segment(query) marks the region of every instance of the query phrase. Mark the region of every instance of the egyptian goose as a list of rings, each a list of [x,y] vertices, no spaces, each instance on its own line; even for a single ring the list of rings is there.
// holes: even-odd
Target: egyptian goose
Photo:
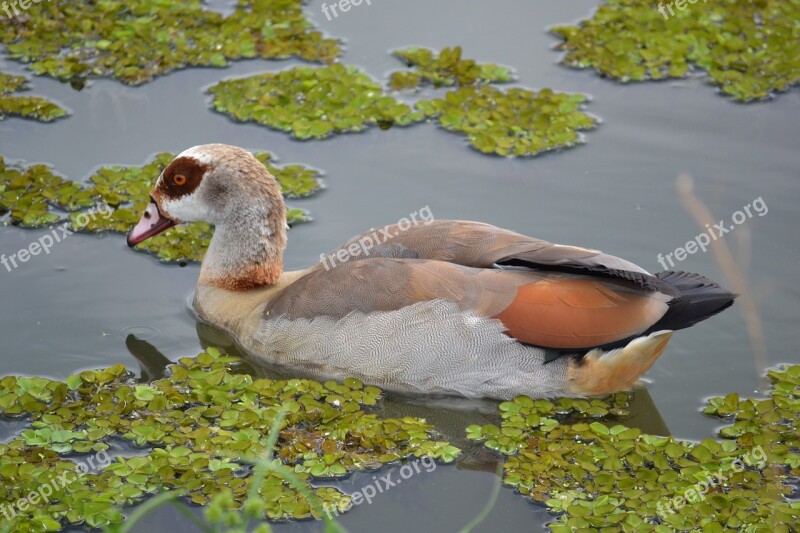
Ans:
[[[285,206],[278,183],[259,161],[242,148],[212,143],[187,149],[164,169],[151,192],[151,202],[127,239],[131,247],[183,221],[204,221],[215,225],[215,232],[201,266],[193,305],[200,318],[229,332],[247,353],[270,362],[299,368],[335,379],[351,376],[389,390],[506,399],[522,394],[534,397],[587,396],[629,389],[662,353],[674,330],[688,327],[731,306],[735,296],[700,275],[668,271],[653,275],[631,262],[590,249],[554,244],[479,222],[431,220],[410,227],[388,226],[380,232],[385,238],[366,247],[374,232],[358,235],[330,256],[346,260],[321,262],[303,271],[283,272],[282,254],[286,244]]]

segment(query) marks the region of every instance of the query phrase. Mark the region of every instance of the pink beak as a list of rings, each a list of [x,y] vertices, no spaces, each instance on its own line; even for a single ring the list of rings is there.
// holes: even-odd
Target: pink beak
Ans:
[[[137,225],[130,231],[127,237],[127,243],[130,248],[139,243],[168,229],[176,224],[176,222],[163,216],[160,212],[156,204],[151,200]]]

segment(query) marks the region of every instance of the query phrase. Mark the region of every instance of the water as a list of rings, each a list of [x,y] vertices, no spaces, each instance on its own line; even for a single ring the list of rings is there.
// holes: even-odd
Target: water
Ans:
[[[283,163],[299,162],[325,170],[327,189],[309,199],[289,203],[310,210],[316,221],[290,230],[285,268],[304,268],[360,231],[394,222],[427,205],[436,217],[480,220],[557,242],[587,246],[627,258],[652,271],[662,270],[656,258],[691,240],[702,231],[681,206],[675,191],[675,176],[684,171],[694,176],[696,193],[721,220],[761,196],[770,210],[763,216],[753,216],[724,237],[742,261],[749,288],[756,295],[765,331],[770,364],[800,361],[800,292],[793,276],[800,267],[798,141],[800,137],[800,90],[768,103],[740,105],[720,96],[700,79],[623,86],[557,64],[556,40],[545,28],[586,17],[597,1],[469,1],[446,5],[413,0],[403,3],[374,0],[328,21],[315,0],[305,10],[326,33],[347,39],[342,63],[358,65],[378,80],[402,65],[386,52],[410,44],[438,48],[461,44],[467,57],[514,66],[521,86],[590,94],[589,112],[603,119],[585,146],[528,160],[508,160],[481,155],[467,148],[462,137],[427,125],[335,137],[323,142],[298,142],[261,126],[236,124],[210,110],[205,88],[223,78],[288,68],[297,62],[245,61],[223,70],[203,69],[176,72],[137,89],[99,80],[81,93],[50,79],[33,79],[34,92],[55,99],[73,111],[71,118],[47,125],[13,119],[0,122],[0,152],[9,159],[51,163],[58,172],[74,179],[86,179],[99,164],[141,165],[158,151],[177,152],[196,143],[223,142],[275,153]],[[4,344],[0,374],[33,374],[64,378],[78,370],[122,363],[137,371],[139,365],[124,344],[129,332],[149,341],[170,359],[198,353],[201,342],[187,305],[199,267],[164,266],[148,255],[128,252],[122,235],[75,235],[10,273],[0,269],[3,302],[0,329]],[[696,439],[712,436],[719,424],[698,412],[705,397],[733,391],[751,395],[760,385],[741,310],[738,305],[719,316],[674,336],[665,354],[647,375],[649,395],[657,409],[642,415],[642,424],[665,425],[677,437]],[[458,466],[442,466],[421,473],[340,517],[350,531],[451,531],[464,526],[487,500],[495,479],[492,457],[477,450]],[[504,488],[494,509],[479,531],[524,531],[550,520],[546,511]],[[492,415],[387,402],[387,413],[411,411],[459,435],[458,427]],[[0,250],[12,254],[45,232],[1,227]],[[725,281],[711,254],[695,252],[677,267]],[[153,532],[189,529],[184,518],[174,511],[164,509],[141,526]],[[351,492],[373,481],[370,473],[348,478],[340,487]],[[278,526],[285,531],[320,530],[319,523],[305,522]],[[2,59],[0,70],[23,73],[18,65]]]

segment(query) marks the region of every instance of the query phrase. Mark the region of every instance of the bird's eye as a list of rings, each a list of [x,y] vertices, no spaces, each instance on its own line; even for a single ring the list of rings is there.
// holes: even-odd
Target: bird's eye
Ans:
[[[181,186],[185,184],[187,180],[187,178],[183,175],[176,175],[173,177],[173,181],[176,185]]]

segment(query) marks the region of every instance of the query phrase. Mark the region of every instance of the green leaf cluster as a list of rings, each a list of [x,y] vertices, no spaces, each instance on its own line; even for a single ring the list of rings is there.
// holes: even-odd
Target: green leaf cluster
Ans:
[[[6,165],[5,160],[0,155],[0,215],[8,214],[11,222],[26,227],[42,227],[62,221],[64,216],[51,212],[51,206],[70,211],[90,207],[95,203],[96,193],[83,187],[79,184],[63,178],[53,173],[50,168],[44,165],[33,165],[23,168],[16,168]]]
[[[29,427],[0,448],[0,505],[16,505],[15,532],[57,530],[62,525],[86,525],[95,528],[122,522],[122,507],[138,503],[157,493],[176,491],[186,501],[203,506],[222,493],[215,506],[238,509],[244,504],[255,480],[259,497],[258,517],[272,519],[321,518],[319,508],[312,505],[303,493],[314,492],[325,504],[344,512],[351,506],[349,497],[332,488],[314,488],[307,483],[313,478],[339,477],[355,471],[377,468],[412,457],[427,456],[451,463],[460,452],[449,444],[434,439],[434,427],[417,418],[382,418],[371,412],[380,404],[382,392],[357,380],[323,383],[297,379],[281,380],[259,379],[237,372],[237,359],[211,347],[194,358],[184,357],[168,368],[167,377],[145,384],[140,383],[121,365],[71,376],[64,382],[37,378],[10,376],[0,379],[0,416],[29,417]],[[59,454],[106,451],[110,443],[122,441],[145,452],[132,456],[117,456],[101,471],[78,473],[76,464],[63,459]],[[49,501],[23,510],[16,503],[60,470],[73,470],[67,484],[57,486]],[[295,475],[306,484],[301,491],[272,468],[255,478],[249,459],[269,454],[278,449],[273,461],[292,468]],[[282,418],[272,446],[268,439],[271,425],[280,412]]]
[[[581,21],[578,26],[558,26],[552,30],[564,40],[560,47],[566,53],[562,61],[565,65],[577,68],[593,68],[602,75],[623,82],[687,77],[695,67],[706,71],[711,82],[738,101],[765,100],[777,92],[786,91],[800,80],[800,3],[794,0],[735,0],[687,3],[682,11],[672,2],[629,0],[606,0],[591,19]],[[658,9],[662,5],[667,17]],[[671,6],[673,15],[666,6]]]
[[[7,116],[14,116],[46,122],[50,122],[67,115],[66,111],[54,103],[45,98],[33,96],[22,96],[13,94],[27,89],[27,79],[22,76],[15,76],[0,72],[0,120]]]
[[[395,71],[390,74],[389,84],[392,89],[396,90],[416,88],[425,84],[430,84],[435,87],[452,86],[456,85],[461,86],[490,83],[500,83],[513,81],[513,74],[510,68],[493,64],[478,64],[475,60],[462,58],[462,50],[460,46],[452,48],[446,48],[438,54],[426,48],[410,48],[397,50],[392,53],[413,70],[401,71]]]
[[[771,371],[769,375],[774,385],[769,398],[740,400],[737,394],[711,399],[705,413],[734,419],[733,425],[720,429],[723,440],[706,439],[698,443],[645,434],[624,424],[629,395],[620,393],[606,400],[536,400],[523,396],[500,405],[501,425],[468,426],[467,437],[507,456],[504,468],[504,483],[532,500],[543,503],[560,517],[548,526],[555,532],[598,529],[613,532],[696,530],[719,532],[730,529],[758,532],[790,531],[800,518],[800,502],[789,500],[800,475],[800,437],[797,423],[800,406],[800,364]]]
[[[421,114],[412,110],[410,106],[383,93],[380,85],[357,68],[335,64],[327,67],[313,68],[302,66],[275,73],[269,73],[237,79],[221,81],[210,89],[213,99],[213,108],[217,111],[228,115],[239,121],[253,121],[281,131],[289,132],[298,139],[322,139],[338,133],[362,131],[374,125],[386,129],[394,125],[403,126],[422,120]]]
[[[415,107],[428,118],[436,118],[444,129],[465,134],[471,146],[482,153],[506,156],[531,157],[543,152],[559,148],[570,147],[583,142],[580,131],[595,127],[595,120],[581,110],[585,97],[578,94],[557,93],[549,89],[543,89],[538,92],[517,88],[504,91],[488,85],[462,87],[449,92],[442,98],[419,101]]]
[[[568,95],[545,89],[538,92],[515,88],[504,92],[486,83],[511,81],[513,75],[508,68],[490,64],[482,65],[461,57],[461,47],[444,49],[438,56],[426,49],[414,48],[396,51],[396,55],[415,67],[416,71],[400,71],[392,74],[390,85],[396,89],[431,84],[438,86],[459,86],[444,97],[418,101],[414,108],[384,93],[380,85],[358,69],[338,64],[320,68],[298,67],[279,72],[222,81],[211,88],[214,109],[239,121],[251,121],[284,131],[299,139],[323,139],[339,133],[363,131],[374,124],[385,130],[394,125],[410,125],[426,118],[437,119],[444,129],[465,133],[472,147],[483,153],[505,156],[531,157],[544,151],[573,146],[583,142],[579,132],[594,127],[595,120],[580,110],[586,99],[580,95]]]
[[[331,63],[340,53],[339,44],[313,29],[302,10],[302,0],[239,0],[233,12],[227,16],[206,9],[200,0],[177,2],[166,0],[89,0],[78,2],[35,2],[20,16],[5,24],[0,40],[5,46],[10,58],[29,64],[32,71],[70,82],[79,89],[88,78],[111,77],[132,85],[142,84],[173,70],[193,66],[224,67],[232,60],[248,58],[283,59],[294,56],[309,61]]]

